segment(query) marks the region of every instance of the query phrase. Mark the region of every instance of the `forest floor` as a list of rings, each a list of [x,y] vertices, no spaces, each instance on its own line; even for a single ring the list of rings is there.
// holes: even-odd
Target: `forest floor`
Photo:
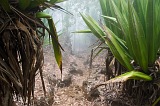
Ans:
[[[91,82],[90,85],[93,84],[91,85],[97,84],[104,81],[105,79],[105,75],[103,74],[98,74],[103,71],[105,67],[104,62],[105,53],[103,53],[99,56],[93,61],[92,69],[89,68],[89,62],[90,52],[86,53],[85,52],[78,55],[74,55],[70,53],[66,52],[63,52],[63,70],[62,77],[63,81],[61,81],[61,74],[55,61],[54,54],[50,46],[44,48],[44,61],[43,74],[46,90],[46,96],[44,96],[43,90],[41,82],[41,78],[38,74],[36,80],[35,101],[35,105],[38,106],[103,106],[100,104],[96,104],[95,101],[96,99],[91,98],[91,99],[88,98],[86,90],[89,89],[89,85],[85,85],[85,82]]]

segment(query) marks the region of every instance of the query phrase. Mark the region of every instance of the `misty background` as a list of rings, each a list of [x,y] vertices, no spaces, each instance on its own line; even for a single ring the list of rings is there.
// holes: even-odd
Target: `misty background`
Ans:
[[[83,52],[88,52],[94,47],[90,45],[92,45],[98,40],[91,34],[84,34],[72,33],[72,32],[81,30],[88,29],[82,18],[80,14],[81,13],[87,14],[91,16],[96,20],[98,21],[100,18],[101,12],[99,2],[98,0],[67,0],[67,1],[57,4],[67,11],[71,13],[71,14],[63,12],[64,11],[58,10],[47,10],[48,13],[51,14],[56,24],[57,32],[61,35],[59,36],[60,42],[61,44],[64,49],[68,49],[64,51],[66,51],[70,50],[71,53],[74,54],[78,55]]]

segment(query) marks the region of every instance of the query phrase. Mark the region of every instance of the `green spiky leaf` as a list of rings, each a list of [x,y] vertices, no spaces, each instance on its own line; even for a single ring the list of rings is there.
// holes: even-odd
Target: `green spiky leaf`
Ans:
[[[60,46],[58,42],[58,37],[57,33],[56,28],[52,19],[48,19],[48,22],[50,30],[52,34],[51,36],[52,40],[52,43],[53,47],[56,60],[59,67],[61,71],[62,74],[62,56]]]
[[[51,18],[52,18],[52,16],[46,13],[42,12],[37,12],[36,15],[37,18],[48,18],[46,19]]]
[[[75,31],[71,33],[91,33],[93,32],[89,29],[87,29],[85,30]]]

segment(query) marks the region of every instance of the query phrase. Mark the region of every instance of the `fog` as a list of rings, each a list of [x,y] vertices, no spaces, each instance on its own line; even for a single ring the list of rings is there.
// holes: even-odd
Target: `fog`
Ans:
[[[58,5],[62,7],[62,8],[66,10],[66,11],[64,12],[60,10],[48,10],[48,11],[52,16],[56,24],[57,30],[59,33],[63,33],[61,36],[65,39],[63,40],[67,40],[68,43],[71,43],[71,49],[73,54],[77,54],[86,51],[90,51],[92,47],[91,46],[92,44],[96,42],[97,39],[91,34],[82,34],[72,33],[72,32],[80,30],[88,29],[83,20],[80,14],[81,13],[83,13],[91,15],[94,19],[99,20],[101,12],[99,2],[98,0],[68,0],[62,3],[56,4]],[[67,13],[66,13],[67,10],[69,12]],[[61,45],[64,46],[66,45]]]

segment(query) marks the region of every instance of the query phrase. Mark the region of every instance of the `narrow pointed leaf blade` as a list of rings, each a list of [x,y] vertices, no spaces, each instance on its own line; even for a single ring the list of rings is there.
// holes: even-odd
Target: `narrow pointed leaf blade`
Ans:
[[[108,28],[104,26],[103,27],[103,28],[106,34],[106,40],[105,40],[107,44],[110,48],[113,54],[120,63],[129,70],[131,70],[129,71],[133,70],[133,68],[131,64],[130,63],[130,57],[128,56],[126,51],[122,45],[125,45],[123,44],[119,44],[123,42],[120,41],[120,39],[117,39],[115,34]]]
[[[109,84],[120,83],[118,82],[122,83],[126,82],[128,80],[132,79],[137,80],[152,81],[152,77],[144,73],[134,70],[127,72],[118,76],[107,81],[95,86],[95,88],[96,88],[102,85],[107,85]]]
[[[89,29],[85,29],[87,30],[81,30],[73,32],[71,33],[91,33],[93,32]]]
[[[54,23],[52,19],[48,19],[48,22],[50,30],[52,34],[51,36],[52,42],[53,47],[56,60],[59,67],[61,71],[62,74],[62,56],[60,46],[58,42],[58,37],[56,29]]]
[[[89,29],[90,27],[91,32],[98,38],[102,41],[104,41],[104,36],[105,36],[102,29],[101,28],[98,24],[92,17],[82,14],[81,15],[82,17],[88,27]]]
[[[148,0],[147,10],[146,17],[146,23],[147,21],[146,28],[146,33],[148,48],[149,56],[148,57],[149,59],[148,60],[150,65],[154,64],[154,63],[156,59],[157,50],[155,53],[156,46],[154,46],[158,44],[155,44],[157,40],[156,38],[155,40],[156,36],[157,35],[152,35],[154,34],[153,31],[154,30],[153,27],[153,21],[154,23],[153,16],[154,18],[153,14],[154,16],[153,11],[153,4],[154,0]]]
[[[130,42],[127,43],[131,43],[131,48],[128,47],[128,49],[132,49],[131,51],[134,53],[132,54],[134,58],[135,61],[140,65],[142,69],[146,72],[148,71],[148,52],[146,38],[144,32],[144,30],[141,23],[139,18],[131,2],[132,1],[128,2],[129,18],[128,16],[129,20],[128,19],[129,23],[128,21],[129,25],[129,35],[127,36],[129,40],[130,38]]]
[[[52,18],[51,15],[48,14],[43,12],[37,12],[36,14],[36,18]]]

